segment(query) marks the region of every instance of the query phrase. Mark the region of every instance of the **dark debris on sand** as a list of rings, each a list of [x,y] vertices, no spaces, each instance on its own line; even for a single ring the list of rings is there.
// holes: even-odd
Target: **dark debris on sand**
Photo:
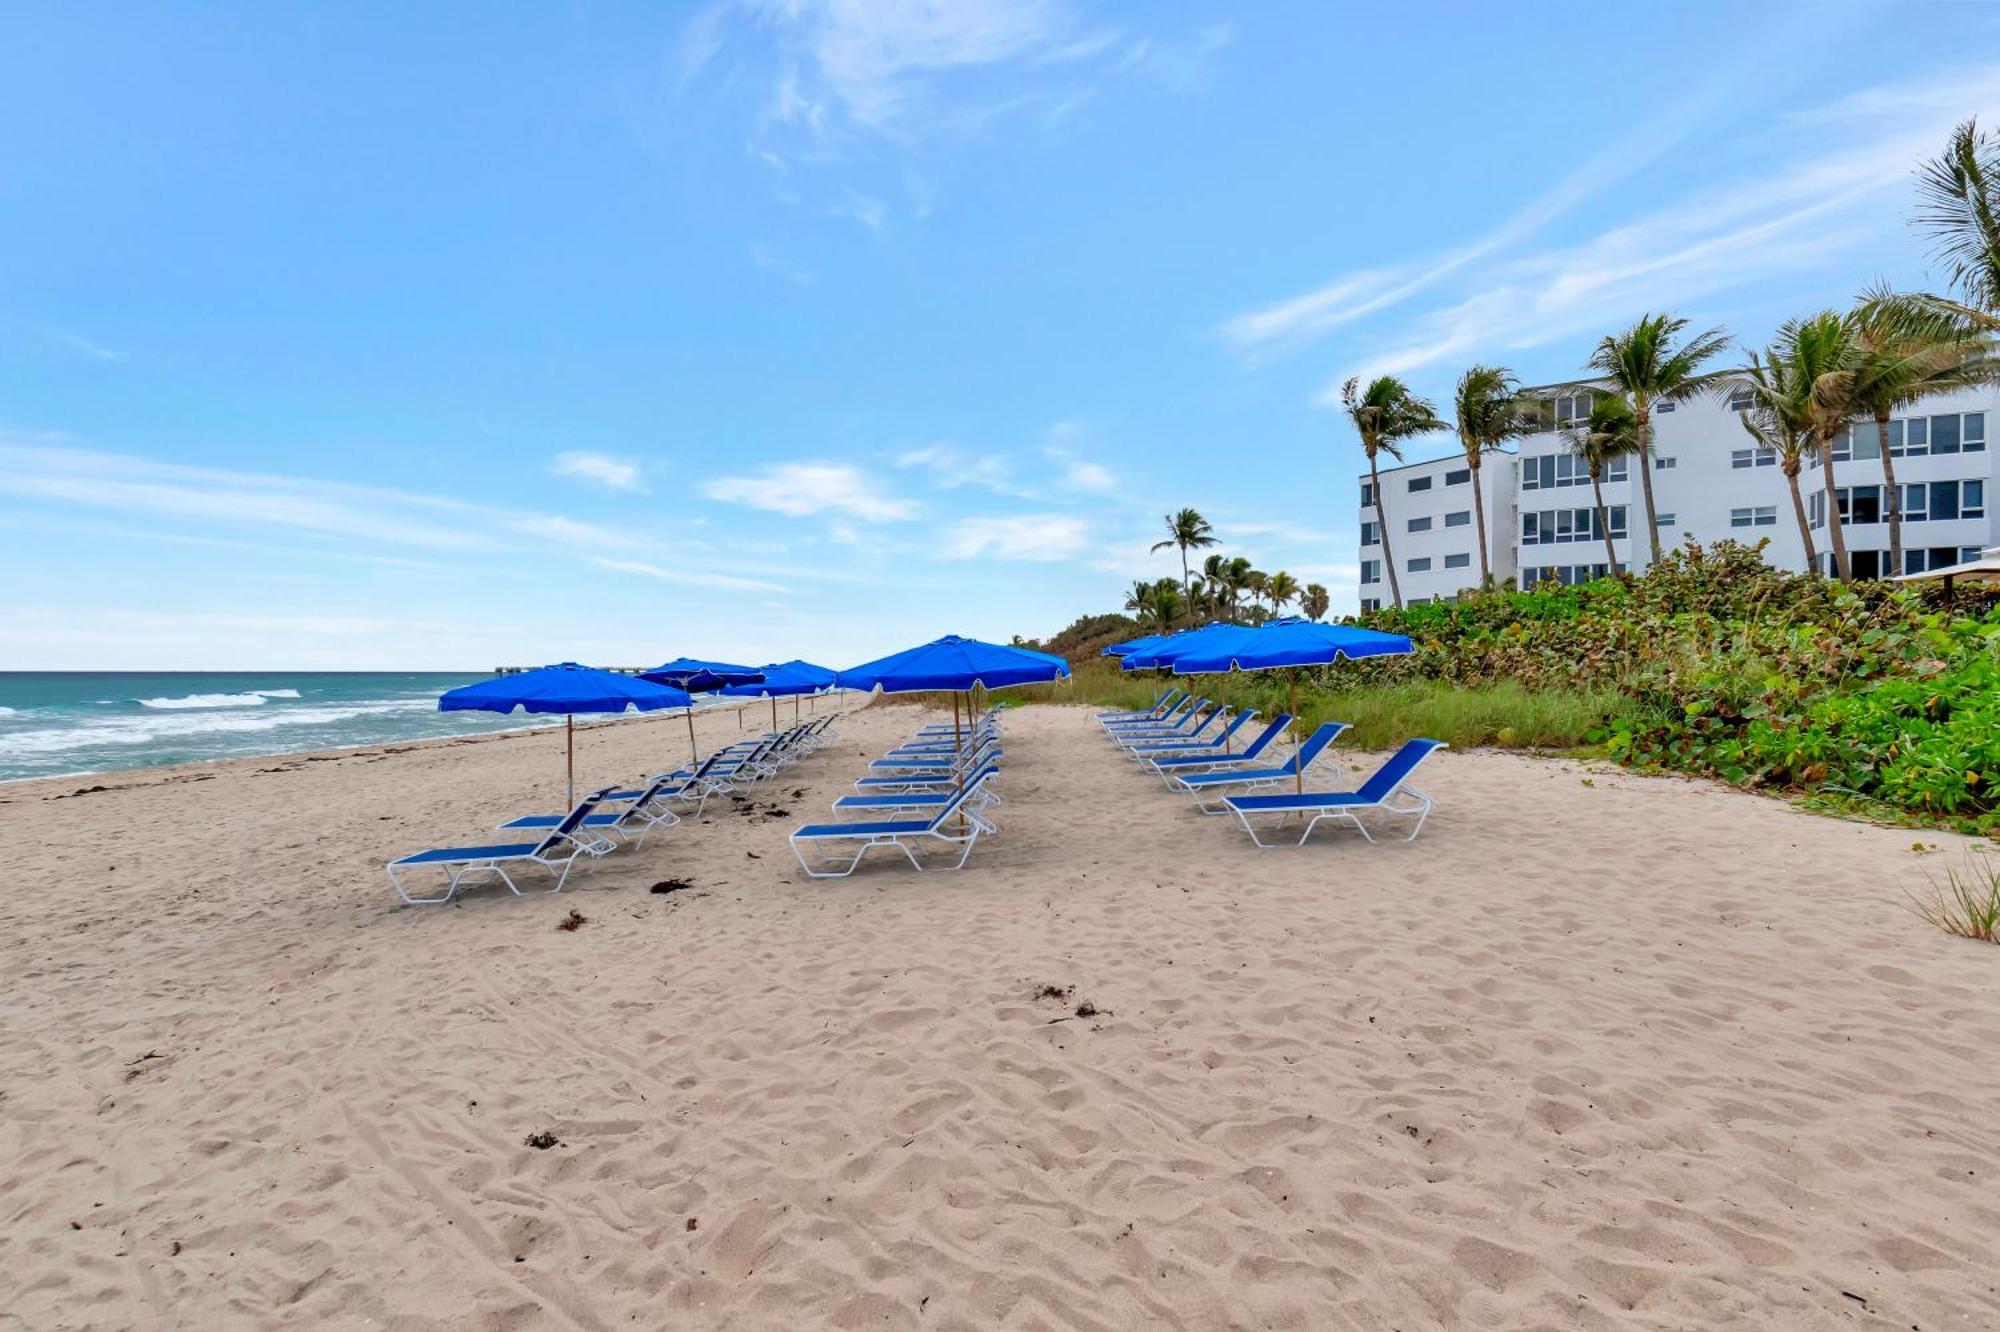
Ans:
[[[676,878],[658,881],[650,886],[649,893],[663,895],[691,889],[694,885],[688,880]]]
[[[557,928],[565,932],[573,932],[588,922],[588,918],[579,911],[572,909],[565,918],[558,923]]]
[[[525,1145],[536,1150],[546,1151],[559,1145],[559,1141],[553,1132],[546,1130],[529,1134],[525,1141]]]

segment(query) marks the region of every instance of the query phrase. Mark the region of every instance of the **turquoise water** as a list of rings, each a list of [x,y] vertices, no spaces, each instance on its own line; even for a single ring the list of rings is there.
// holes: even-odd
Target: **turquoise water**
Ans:
[[[549,719],[515,714],[439,713],[435,702],[442,691],[487,677],[475,674],[266,672],[214,673],[0,673],[0,780],[79,774],[315,749],[368,745],[551,724]]]

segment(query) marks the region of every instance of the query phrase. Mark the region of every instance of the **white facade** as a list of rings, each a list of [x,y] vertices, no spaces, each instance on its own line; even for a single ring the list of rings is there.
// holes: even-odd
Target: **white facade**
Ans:
[[[2000,389],[1987,387],[1934,397],[1895,415],[1890,446],[1903,499],[1904,570],[1890,570],[1878,429],[1872,420],[1859,422],[1834,449],[1835,500],[1848,518],[1843,530],[1856,577],[1875,577],[1954,564],[2000,542],[2000,526],[1985,499],[1995,475],[1991,434],[2000,433]],[[1804,569],[1805,552],[1788,487],[1773,455],[1759,452],[1727,399],[1709,396],[1654,411],[1651,465],[1662,550],[1672,550],[1690,536],[1701,542],[1770,540],[1764,558],[1777,567]],[[1592,488],[1561,433],[1569,417],[1589,409],[1584,387],[1554,386],[1532,392],[1553,402],[1556,427],[1520,440],[1518,450],[1490,455],[1482,468],[1494,575],[1524,587],[1546,577],[1574,583],[1608,572],[1605,546],[1596,529]],[[1390,538],[1405,603],[1452,598],[1480,582],[1472,528],[1444,525],[1442,513],[1471,507],[1463,456],[1456,455],[1381,472]],[[1603,484],[1618,567],[1643,569],[1650,560],[1636,458]],[[1383,520],[1362,474],[1360,603],[1365,610],[1390,603],[1377,525]],[[1804,468],[1799,479],[1820,571],[1830,573],[1826,480],[1816,462]]]

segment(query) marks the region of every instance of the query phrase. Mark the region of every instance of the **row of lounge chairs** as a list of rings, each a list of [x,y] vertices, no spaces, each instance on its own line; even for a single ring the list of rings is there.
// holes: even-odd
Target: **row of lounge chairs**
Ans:
[[[1302,791],[1303,778],[1349,726],[1335,720],[1319,725],[1283,763],[1273,763],[1265,754],[1294,720],[1288,713],[1274,718],[1240,750],[1231,749],[1236,735],[1255,718],[1255,711],[1229,716],[1227,708],[1174,687],[1162,695],[1149,710],[1099,713],[1096,720],[1123,753],[1147,768],[1170,789],[1191,796],[1202,813],[1233,815],[1258,847],[1270,848],[1266,836],[1297,818],[1305,821],[1296,844],[1303,844],[1323,821],[1351,825],[1373,842],[1370,822],[1408,820],[1407,840],[1415,839],[1434,804],[1430,797],[1408,785],[1408,778],[1428,755],[1447,745],[1427,738],[1408,741],[1355,791]]]
[[[790,835],[790,843],[803,871],[813,879],[850,876],[871,849],[893,846],[919,871],[926,869],[918,850],[957,849],[957,859],[931,867],[962,868],[979,838],[998,833],[989,810],[1001,800],[996,786],[1003,751],[998,734],[999,710],[996,706],[966,727],[937,724],[922,727],[914,737],[871,762],[852,793],[835,798],[831,809],[848,821],[801,825]]]
[[[414,906],[449,902],[462,887],[498,881],[520,896],[514,875],[532,867],[554,876],[550,892],[559,892],[580,859],[604,856],[623,846],[641,847],[649,835],[700,813],[709,799],[774,776],[827,743],[837,714],[829,713],[812,721],[726,746],[687,767],[654,774],[630,788],[608,787],[587,794],[566,813],[521,815],[496,825],[495,832],[539,835],[535,840],[430,849],[389,862],[386,875],[401,900]],[[441,893],[413,895],[413,882],[440,872],[445,876]]]

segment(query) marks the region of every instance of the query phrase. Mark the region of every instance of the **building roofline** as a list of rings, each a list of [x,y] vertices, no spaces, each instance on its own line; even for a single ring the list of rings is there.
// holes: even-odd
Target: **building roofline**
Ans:
[[[1465,460],[1465,455],[1460,453],[1446,455],[1436,458],[1403,463],[1393,467],[1378,469],[1381,474],[1386,475],[1414,468],[1432,466],[1456,460],[1462,464]],[[1488,451],[1488,456],[1500,456],[1513,457],[1518,456],[1518,450],[1511,448],[1500,448]],[[1358,474],[1361,479],[1369,479],[1370,473],[1365,471]]]

